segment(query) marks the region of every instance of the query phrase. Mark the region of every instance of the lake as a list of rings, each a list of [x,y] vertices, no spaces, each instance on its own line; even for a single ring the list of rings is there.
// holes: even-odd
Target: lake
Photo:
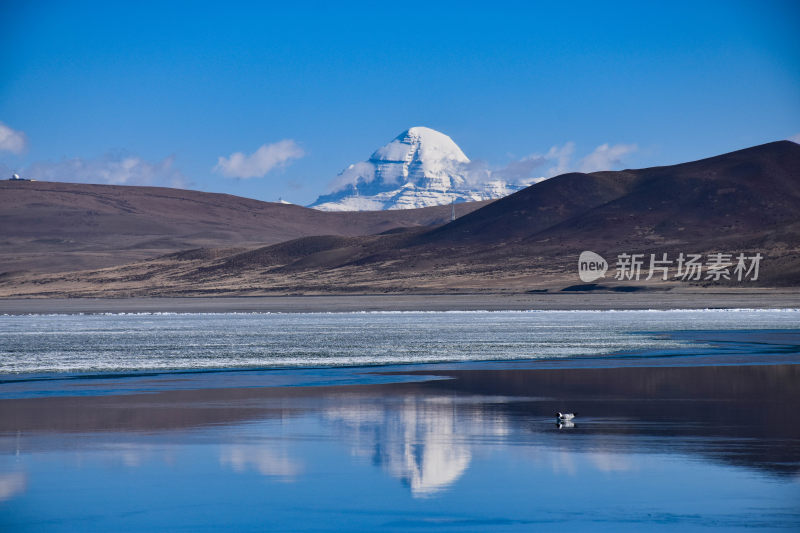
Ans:
[[[264,531],[357,531],[704,530],[797,530],[800,523],[800,311],[707,310],[703,311],[606,311],[309,313],[305,314],[117,314],[0,316],[0,527],[4,531]],[[555,411],[577,411],[573,423],[557,423]]]

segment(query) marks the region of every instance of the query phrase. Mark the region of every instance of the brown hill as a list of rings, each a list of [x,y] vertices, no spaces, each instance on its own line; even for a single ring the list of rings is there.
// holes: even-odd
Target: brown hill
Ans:
[[[326,234],[345,236],[371,235],[400,227],[442,224],[450,219],[450,206],[408,210],[348,213],[327,213],[298,206],[265,202],[228,195],[167,188],[16,181],[0,181],[0,273],[19,270],[46,271],[78,270],[126,263],[176,251],[202,247],[250,247],[281,242],[299,237]],[[488,203],[477,202],[457,205],[459,215],[469,212]]]
[[[458,272],[484,280],[503,273],[546,275],[549,269],[574,276],[578,253],[593,249],[612,260],[618,253],[667,253],[674,258],[680,253],[740,252],[769,254],[761,279],[774,284],[800,284],[800,145],[785,140],[679,165],[616,172],[576,173],[561,175],[518,192],[432,230],[407,233],[403,239],[361,240],[358,249],[349,242],[347,253],[333,254],[332,249],[344,249],[333,242],[327,251],[327,268],[367,268],[382,265],[383,274]],[[286,270],[295,259],[284,261]],[[272,252],[266,249],[259,251],[262,256]]]
[[[525,189],[430,233],[428,242],[446,243],[477,239],[492,242],[538,237],[545,233],[548,238],[569,238],[594,245],[612,231],[616,240],[646,234],[649,240],[664,241],[673,239],[689,242],[699,239],[716,239],[724,233],[755,234],[774,231],[782,232],[800,219],[800,145],[787,141],[779,141],[693,162],[677,165],[616,172],[598,172],[590,174],[566,174]]]
[[[577,283],[577,255],[583,250],[593,250],[607,258],[613,268],[617,253],[668,253],[673,259],[680,253],[763,253],[759,285],[800,286],[800,146],[784,140],[689,163],[648,169],[561,175],[480,208],[448,224],[431,229],[422,226],[371,236],[313,236],[247,250],[203,250],[182,258],[174,255],[113,269],[29,279],[0,280],[0,294],[11,295],[250,294],[409,291],[558,290]],[[621,289],[653,288],[654,282],[624,288],[611,279],[602,283]],[[657,284],[666,289],[681,283],[671,281]]]

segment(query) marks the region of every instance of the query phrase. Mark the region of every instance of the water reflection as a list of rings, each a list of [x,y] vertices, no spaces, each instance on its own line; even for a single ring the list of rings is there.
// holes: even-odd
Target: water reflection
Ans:
[[[252,469],[265,476],[274,477],[281,481],[290,482],[294,481],[303,470],[302,463],[294,459],[290,458],[286,449],[280,449],[276,450],[262,444],[235,444],[237,445],[222,446],[220,454],[220,464],[231,468],[236,472],[241,473]]]
[[[3,502],[12,498],[18,494],[25,491],[25,489],[28,485],[28,476],[23,472],[11,472],[7,474],[0,474],[0,502]]]
[[[601,434],[576,434],[577,440],[554,440],[552,430],[578,430],[574,421],[562,421],[553,425],[552,419],[535,416],[522,417],[516,412],[523,403],[543,400],[539,398],[443,395],[415,393],[379,398],[369,395],[336,395],[326,399],[320,415],[333,427],[333,436],[347,443],[352,455],[366,459],[406,485],[415,499],[436,496],[456,485],[469,469],[474,458],[499,449],[519,459],[548,469],[555,475],[576,476],[581,469],[605,473],[630,471],[633,467],[628,455],[632,451],[629,443],[621,446],[619,441],[610,441]]]
[[[323,417],[338,426],[338,434],[351,442],[351,452],[356,455],[369,458],[392,476],[401,480],[408,486],[415,497],[428,497],[446,488],[456,481],[468,468],[472,456],[469,446],[463,441],[468,432],[452,398],[407,396],[399,401],[379,402],[354,396],[344,399],[346,403],[323,408]],[[484,428],[490,434],[496,428]]]
[[[588,454],[589,459],[597,470],[603,472],[627,472],[635,469],[634,465],[630,457],[625,454],[604,452],[594,452]]]
[[[529,460],[550,465],[554,473],[576,475],[579,468],[602,473],[625,472],[635,468],[629,459],[636,454],[685,454],[725,464],[749,467],[771,475],[795,477],[800,470],[800,407],[794,385],[800,376],[800,365],[730,367],[585,369],[556,372],[530,370],[468,371],[443,372],[457,379],[405,386],[406,395],[334,395],[326,397],[322,416],[337,428],[336,437],[348,443],[353,454],[369,458],[390,475],[406,483],[415,497],[434,496],[455,485],[467,473],[477,454],[489,452],[495,444]],[[587,414],[578,421],[568,420],[552,421],[552,412],[569,406]]]
[[[95,483],[100,493],[124,477],[119,489],[121,501],[131,492],[128,481],[145,480],[139,487],[142,500],[163,482],[173,484],[178,494],[192,483],[185,479],[218,480],[224,498],[255,498],[259,494],[299,509],[337,508],[374,499],[376,508],[388,501],[412,501],[400,513],[450,504],[452,514],[481,509],[486,498],[491,516],[515,517],[538,505],[526,519],[547,518],[578,493],[587,515],[635,499],[645,522],[652,506],[670,510],[660,497],[683,497],[688,487],[696,493],[684,501],[695,502],[733,486],[741,494],[773,489],[782,507],[794,510],[800,469],[800,413],[796,384],[800,378],[800,364],[771,366],[541,370],[537,369],[436,370],[437,374],[455,378],[432,381],[344,387],[242,387],[172,391],[158,394],[6,400],[0,403],[0,462],[0,500],[48,502],[72,486]],[[580,411],[580,418],[555,424],[552,413],[566,409]],[[610,521],[628,521],[627,510],[616,510]],[[686,517],[703,514],[687,503]],[[729,510],[728,500],[716,496],[715,504]],[[62,453],[59,459],[42,460],[54,450]],[[785,522],[796,526],[800,519],[788,514]]]

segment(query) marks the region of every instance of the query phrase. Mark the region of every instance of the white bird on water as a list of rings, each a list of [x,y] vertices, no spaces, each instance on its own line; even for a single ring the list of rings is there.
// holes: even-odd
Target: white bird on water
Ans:
[[[565,413],[557,412],[557,417],[559,421],[570,421],[574,419],[576,417],[577,413]]]

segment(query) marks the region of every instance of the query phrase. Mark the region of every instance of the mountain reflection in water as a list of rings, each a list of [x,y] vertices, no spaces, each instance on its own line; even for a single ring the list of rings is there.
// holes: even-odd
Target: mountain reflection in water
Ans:
[[[725,527],[754,523],[770,527],[800,526],[796,503],[800,493],[800,408],[796,385],[800,380],[800,365],[532,369],[522,364],[468,369],[454,367],[408,368],[404,372],[437,375],[438,380],[328,387],[223,388],[109,396],[32,398],[0,401],[0,501],[10,509],[42,508],[43,502],[68,502],[96,490],[100,498],[117,493],[118,516],[142,516],[142,527],[161,519],[153,509],[191,493],[192,503],[225,524],[238,523],[245,529],[261,522],[265,513],[286,529],[293,529],[300,519],[308,529],[335,529],[326,512],[358,522],[362,531],[393,524],[402,529],[428,524],[427,520],[464,520],[480,529],[499,524],[524,530],[541,521],[583,526],[595,520],[631,528],[665,520],[677,526]],[[572,425],[555,423],[557,411],[579,412]],[[174,516],[171,525],[186,526],[185,517]],[[132,498],[129,483],[145,486]],[[392,522],[397,516],[416,517],[410,522]],[[214,520],[188,525],[203,530]],[[76,523],[86,520],[75,504]],[[170,494],[157,496],[161,487],[172,487]]]

